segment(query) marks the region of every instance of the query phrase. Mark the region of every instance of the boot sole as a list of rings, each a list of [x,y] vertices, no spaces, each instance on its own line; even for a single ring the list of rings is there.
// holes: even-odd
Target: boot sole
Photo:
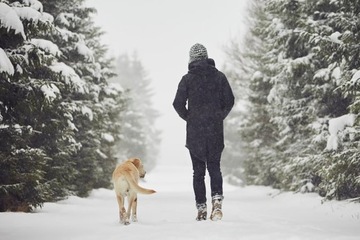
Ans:
[[[217,211],[215,213],[211,214],[211,215],[210,219],[213,221],[217,221],[222,219],[223,215],[221,211]]]

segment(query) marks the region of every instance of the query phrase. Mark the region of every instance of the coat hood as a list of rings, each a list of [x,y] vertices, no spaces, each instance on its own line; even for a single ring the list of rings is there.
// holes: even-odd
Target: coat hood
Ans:
[[[188,73],[192,74],[201,75],[211,75],[217,72],[218,71],[215,66],[215,62],[213,59],[209,58],[205,59],[192,62],[188,65]]]

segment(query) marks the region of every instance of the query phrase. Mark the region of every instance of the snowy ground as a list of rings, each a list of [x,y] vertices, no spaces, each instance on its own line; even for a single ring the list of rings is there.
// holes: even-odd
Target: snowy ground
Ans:
[[[187,239],[248,239],[252,240],[263,239],[279,240],[284,239],[298,240],[303,239],[343,239],[360,239],[360,204],[344,202],[327,202],[321,205],[321,198],[314,194],[307,194],[279,193],[275,190],[264,187],[249,187],[241,188],[225,185],[224,216],[222,221],[215,222],[209,221],[195,222],[195,209],[191,184],[191,170],[189,166],[176,166],[164,165],[158,167],[146,176],[146,182],[141,182],[142,186],[157,189],[157,193],[153,195],[139,195],[138,214],[139,222],[125,226],[119,225],[116,200],[112,191],[104,189],[94,190],[89,198],[85,199],[74,197],[55,203],[46,203],[43,208],[38,210],[34,213],[0,213],[0,240],[18,240],[22,239],[33,240],[55,240],[59,239],[70,240],[81,239],[85,240],[100,239],[106,240],[117,239],[129,240],[136,239]]]

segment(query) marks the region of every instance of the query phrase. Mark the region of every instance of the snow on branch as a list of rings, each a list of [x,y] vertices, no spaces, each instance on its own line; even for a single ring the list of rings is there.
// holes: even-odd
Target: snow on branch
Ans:
[[[347,127],[351,127],[354,125],[355,121],[355,115],[353,114],[347,114],[336,118],[330,119],[329,122],[329,131],[330,135],[328,139],[326,149],[324,150],[337,150],[338,148],[339,142],[338,133],[342,131]]]
[[[291,66],[293,69],[294,67],[303,66],[309,66],[311,62],[312,57],[313,59],[314,54],[309,54],[307,55],[302,57],[296,58],[290,61],[289,63],[290,63],[289,67]],[[291,70],[291,71],[288,72],[292,72],[292,68]]]
[[[68,119],[67,121],[68,125],[69,128],[74,131],[78,131],[78,129],[72,121]]]
[[[78,53],[79,54],[83,56],[84,56],[85,59],[90,62],[94,62],[94,60],[93,51],[87,47],[84,41],[79,41],[75,46],[76,49]]]
[[[14,73],[14,68],[11,62],[7,56],[5,52],[1,47],[0,49],[0,73],[3,72],[9,74],[9,75],[13,75]]]
[[[73,38],[77,37],[77,34],[66,29],[61,28],[57,26],[55,27],[57,31],[65,42],[69,41],[69,39],[73,39]]]
[[[352,77],[352,79],[350,81],[350,85],[358,85],[356,84],[360,83],[360,70],[357,70]]]
[[[55,84],[46,84],[42,86],[40,88],[44,95],[47,101],[51,102],[58,97],[56,96],[59,95],[60,95],[60,91]]]
[[[331,75],[330,77],[331,70],[328,68],[324,68],[320,69],[316,71],[314,77],[313,75],[313,79],[322,79],[326,81],[330,80]]]
[[[340,40],[339,41],[339,36],[340,38],[342,34],[339,32],[337,31],[333,33],[329,36],[330,41],[334,43],[340,44],[344,43]]]
[[[110,83],[103,89],[105,93],[105,94],[109,96],[112,95],[117,95],[124,91],[123,87],[118,83]]]
[[[115,140],[113,136],[109,133],[102,133],[101,135],[102,139],[109,143],[113,143]]]
[[[331,75],[331,76],[336,84],[338,85],[340,84],[341,76],[341,71],[340,67],[335,67],[332,72]]]
[[[37,0],[23,0],[23,3],[28,6],[40,12],[43,12],[43,7],[42,3]]]
[[[86,106],[82,106],[81,109],[82,114],[88,117],[91,122],[93,119],[93,112],[90,108]]]
[[[31,39],[30,43],[43,50],[47,53],[49,53],[55,56],[59,56],[61,55],[61,51],[59,49],[57,45],[52,42],[48,40],[42,39],[37,39],[33,38],[35,39]]]
[[[15,31],[15,34],[21,34],[21,35],[25,40],[26,38],[23,25],[18,15],[15,10],[6,4],[1,2],[0,3],[0,27],[3,27],[7,29],[7,31],[11,30],[11,29]]]
[[[48,22],[52,23],[54,19],[53,18],[50,14],[43,12],[45,13],[42,13],[31,7],[14,7],[14,9],[19,17],[20,17],[20,19],[31,21],[36,23],[39,21],[44,22]]]
[[[87,87],[86,86],[86,82],[79,77],[76,73],[74,69],[64,63],[60,62],[57,62],[50,66],[49,68],[56,73],[58,73],[62,75],[64,79],[66,84],[68,84],[72,86],[80,93],[84,93],[88,91]]]
[[[96,151],[99,155],[101,158],[106,159],[108,158],[106,154],[105,154],[99,149],[96,150]]]
[[[69,27],[73,24],[70,22],[80,21],[81,19],[73,14],[74,13],[61,13],[56,17],[55,21],[64,26]]]

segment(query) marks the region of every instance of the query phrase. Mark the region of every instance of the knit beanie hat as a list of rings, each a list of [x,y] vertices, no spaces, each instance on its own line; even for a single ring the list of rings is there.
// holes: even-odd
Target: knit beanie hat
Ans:
[[[190,48],[189,57],[189,63],[193,62],[194,61],[206,59],[208,58],[207,50],[202,44],[196,43]]]

